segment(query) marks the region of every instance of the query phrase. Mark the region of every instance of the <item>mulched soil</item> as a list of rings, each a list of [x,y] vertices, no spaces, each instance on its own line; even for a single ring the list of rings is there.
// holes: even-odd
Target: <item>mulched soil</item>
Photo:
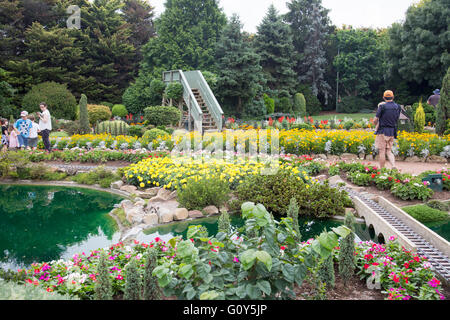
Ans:
[[[385,296],[381,292],[381,290],[372,290],[368,289],[365,281],[361,280],[356,276],[345,286],[338,272],[337,266],[335,264],[335,288],[331,289],[327,289],[326,300],[384,300]],[[311,298],[315,293],[315,288],[305,281],[301,287],[297,286],[294,290],[297,296],[296,300],[307,300],[305,297]]]

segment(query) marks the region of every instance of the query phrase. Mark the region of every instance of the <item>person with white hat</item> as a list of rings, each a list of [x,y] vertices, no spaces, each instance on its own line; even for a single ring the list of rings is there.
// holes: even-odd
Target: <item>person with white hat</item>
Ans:
[[[20,115],[22,119],[19,119],[15,122],[14,127],[15,130],[18,135],[17,137],[18,139],[20,149],[21,148],[27,148],[28,146],[28,140],[32,123],[29,119],[27,119],[28,115],[28,111],[22,111]]]

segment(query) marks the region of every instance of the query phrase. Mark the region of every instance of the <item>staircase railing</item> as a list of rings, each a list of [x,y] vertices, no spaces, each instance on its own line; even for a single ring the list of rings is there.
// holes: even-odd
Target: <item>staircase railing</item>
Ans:
[[[203,132],[202,128],[203,122],[203,113],[192,91],[192,88],[187,80],[185,75],[182,70],[174,70],[170,71],[163,72],[163,81],[166,83],[175,82],[180,82],[183,87],[183,98],[194,121],[195,130],[198,131]],[[189,125],[190,130],[190,117],[188,117]]]
[[[199,89],[201,95],[203,99],[206,103],[207,107],[215,122],[219,131],[223,130],[222,129],[223,123],[223,117],[224,113],[208,84],[204,78],[201,72],[197,70],[198,71],[193,71],[183,72],[191,88]]]

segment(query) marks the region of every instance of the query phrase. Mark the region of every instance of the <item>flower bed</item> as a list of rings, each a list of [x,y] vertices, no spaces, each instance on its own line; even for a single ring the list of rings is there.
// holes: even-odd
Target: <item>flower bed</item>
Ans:
[[[428,186],[428,182],[422,182],[421,177],[415,177],[409,174],[404,174],[400,173],[396,170],[388,169],[379,169],[374,166],[368,166],[358,163],[347,164],[341,161],[337,166],[333,166],[333,171],[337,168],[347,173],[347,178],[356,185],[363,186],[374,186],[381,190],[389,190],[397,197],[403,200],[413,200],[417,199],[425,201],[432,197],[434,193]],[[339,172],[334,172],[335,174]]]
[[[344,131],[340,130],[306,130],[305,129],[279,130],[279,140],[283,153],[299,155],[325,154],[340,155],[345,153],[370,155],[374,153],[375,135],[371,132],[363,130]],[[90,135],[77,135],[70,137],[55,137],[51,138],[52,145],[56,145],[58,149],[79,147],[84,148],[95,148],[100,147],[119,150],[147,148],[150,142],[153,149],[158,148],[172,150],[175,144],[181,143],[183,136],[179,136],[175,139],[169,135],[151,141],[141,138],[125,136],[119,136],[115,137],[108,134]],[[420,157],[437,156],[450,157],[450,135],[440,137],[434,134],[423,134],[399,132],[398,143],[393,150],[399,157],[409,157],[416,156]],[[220,133],[206,133],[202,144],[204,148],[211,144],[219,137],[223,140],[223,150],[239,152],[245,150],[239,150],[238,141],[244,143],[244,149],[248,152],[250,144],[256,146],[257,150],[265,150],[270,151],[270,130],[267,131],[268,137],[268,146],[260,146],[255,133],[248,130],[240,130],[233,133],[234,138],[227,142],[227,131]],[[185,137],[194,142],[194,133],[188,133]],[[43,148],[41,140],[38,147]]]
[[[203,157],[195,159],[181,156],[173,158],[149,158],[128,167],[124,170],[125,176],[127,183],[141,188],[145,188],[157,186],[172,190],[176,190],[186,184],[188,180],[193,179],[196,181],[201,177],[208,178],[216,177],[223,181],[227,181],[233,190],[241,182],[243,177],[250,175],[259,175],[263,169],[277,168],[289,171],[300,179],[307,181],[311,180],[306,171],[303,170],[292,162],[284,162],[279,161],[266,163],[239,157],[235,159],[214,159]]]
[[[441,300],[445,299],[442,293],[442,287],[440,281],[436,278],[434,273],[431,269],[431,265],[426,257],[420,256],[407,250],[399,245],[393,236],[386,245],[381,245],[370,242],[360,242],[356,247],[356,253],[357,265],[361,279],[367,279],[371,282],[378,280],[384,293],[388,295],[387,300],[408,300],[412,299],[427,300]]]

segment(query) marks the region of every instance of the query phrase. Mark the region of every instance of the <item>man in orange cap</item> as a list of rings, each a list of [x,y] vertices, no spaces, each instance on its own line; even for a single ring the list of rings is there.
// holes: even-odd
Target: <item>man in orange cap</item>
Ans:
[[[384,101],[378,105],[378,109],[375,120],[376,128],[376,139],[375,143],[379,153],[379,158],[380,168],[385,168],[386,156],[387,155],[392,168],[395,168],[395,157],[392,151],[394,140],[397,139],[397,131],[398,123],[401,111],[401,107],[394,102],[394,94],[390,89],[384,92]]]

